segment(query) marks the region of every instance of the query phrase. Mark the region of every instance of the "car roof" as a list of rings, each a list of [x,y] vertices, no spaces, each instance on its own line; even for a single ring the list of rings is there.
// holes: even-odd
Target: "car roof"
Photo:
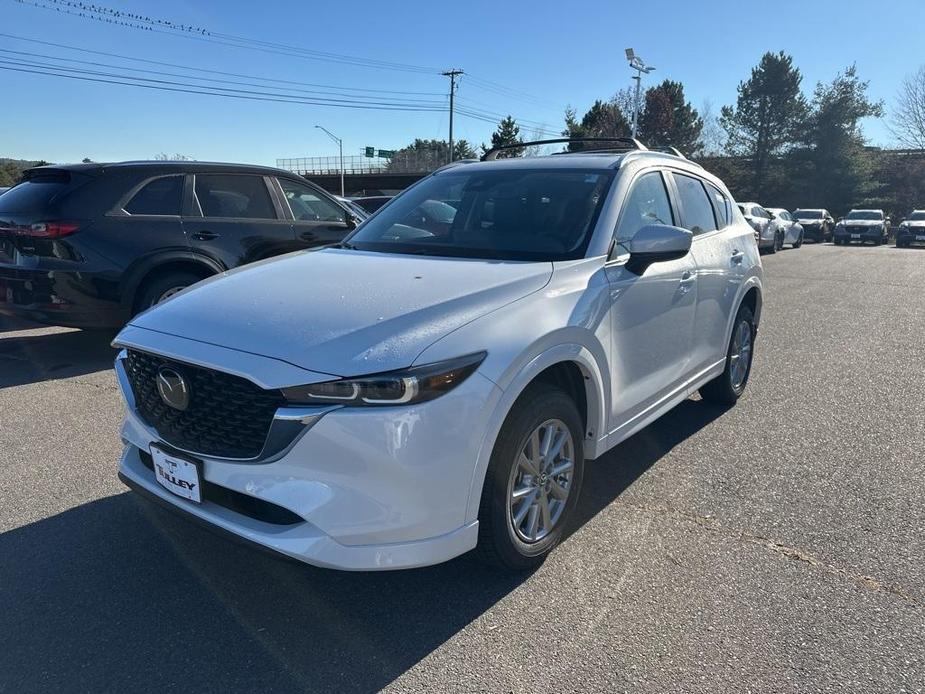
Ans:
[[[103,173],[110,170],[146,170],[162,172],[188,173],[203,172],[230,173],[247,173],[265,175],[298,177],[291,172],[273,167],[236,163],[216,162],[139,160],[131,161],[100,163],[89,163],[50,165],[29,169],[29,171],[38,172],[44,170],[77,172],[90,175]]]
[[[769,208],[763,208],[769,211],[776,212],[790,212],[784,208],[773,208],[767,207]]]
[[[883,213],[883,209],[867,208],[854,208],[849,211],[849,215],[852,212],[872,212]]]

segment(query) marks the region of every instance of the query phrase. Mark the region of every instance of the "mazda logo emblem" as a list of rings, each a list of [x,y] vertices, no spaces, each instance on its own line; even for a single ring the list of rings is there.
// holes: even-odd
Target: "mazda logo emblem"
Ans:
[[[189,405],[189,390],[186,382],[182,375],[173,369],[166,367],[162,367],[158,372],[156,381],[158,392],[163,402],[170,407],[179,411],[185,411]]]

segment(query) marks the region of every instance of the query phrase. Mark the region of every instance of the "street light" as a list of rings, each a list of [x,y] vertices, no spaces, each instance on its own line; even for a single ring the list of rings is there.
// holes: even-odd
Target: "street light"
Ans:
[[[636,75],[631,78],[636,81],[634,104],[632,127],[632,137],[636,138],[637,132],[637,128],[639,107],[641,86],[641,76],[643,73],[648,74],[655,70],[655,66],[647,66],[644,62],[641,57],[637,56],[632,48],[626,48],[625,53],[626,57],[629,62],[630,68],[637,71]]]
[[[343,147],[343,141],[321,125],[316,125],[313,127],[320,129],[328,135],[333,140],[338,143],[339,147],[340,173],[341,197],[345,196],[344,170]]]

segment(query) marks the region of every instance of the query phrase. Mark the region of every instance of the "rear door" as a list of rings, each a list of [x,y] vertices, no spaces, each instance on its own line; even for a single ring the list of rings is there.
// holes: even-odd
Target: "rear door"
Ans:
[[[301,248],[307,248],[339,242],[356,226],[345,209],[317,187],[307,183],[280,176],[277,180],[279,195],[284,207],[284,212],[291,216],[293,233],[296,245]]]
[[[293,250],[297,247],[290,222],[271,193],[272,179],[261,174],[215,173],[195,173],[192,180],[193,208],[190,215],[183,218],[183,226],[193,249],[207,254],[229,268],[235,267]]]
[[[724,357],[726,349],[726,330],[741,279],[745,243],[751,243],[751,229],[737,229],[732,223],[731,201],[718,189],[710,183],[692,175],[675,171],[672,176],[681,212],[680,226],[690,230],[694,235],[691,252],[698,268],[698,283],[697,304],[691,342],[691,356],[690,373],[695,376]]]

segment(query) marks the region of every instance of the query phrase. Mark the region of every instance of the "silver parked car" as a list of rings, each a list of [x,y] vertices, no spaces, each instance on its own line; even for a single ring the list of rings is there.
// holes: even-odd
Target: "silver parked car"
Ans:
[[[803,243],[804,227],[786,209],[780,208],[765,208],[774,216],[774,220],[782,235],[781,245],[789,244],[795,249],[800,247]]]

